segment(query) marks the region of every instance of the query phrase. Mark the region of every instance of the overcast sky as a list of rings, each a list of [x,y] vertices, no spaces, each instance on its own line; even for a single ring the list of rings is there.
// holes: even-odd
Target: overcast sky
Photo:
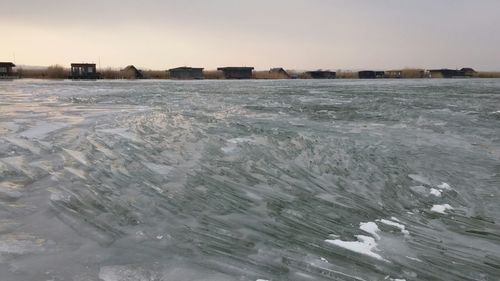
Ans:
[[[421,67],[425,68],[470,66],[482,70],[500,70],[500,0],[251,0],[87,0],[83,1],[65,0],[0,0],[0,28],[1,32],[0,61],[10,61],[14,59],[17,64],[39,65],[66,64],[73,62],[100,62],[101,66],[122,67],[131,63],[144,68],[161,69],[185,65],[211,69],[221,66],[254,66],[259,69],[281,66],[292,69],[383,69],[409,67]]]

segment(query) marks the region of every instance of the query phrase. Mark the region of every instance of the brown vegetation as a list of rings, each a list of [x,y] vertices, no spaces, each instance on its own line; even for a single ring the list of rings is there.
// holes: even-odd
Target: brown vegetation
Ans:
[[[288,79],[289,77],[284,73],[273,73],[269,71],[254,71],[253,74],[253,78],[256,79]]]
[[[207,79],[224,79],[224,75],[223,75],[222,71],[212,70],[207,70],[209,71],[204,71],[204,78]]]
[[[500,72],[478,72],[477,75],[478,78],[500,78]]]
[[[68,69],[64,69],[62,66],[58,65],[52,65],[47,68],[47,78],[52,79],[65,79],[69,77],[69,71]]]
[[[143,73],[145,79],[168,79],[170,78],[170,74],[166,71],[150,70],[144,70]]]
[[[121,74],[119,70],[114,69],[110,68],[107,68],[101,71],[101,75],[102,79],[119,79],[121,78]]]
[[[358,72],[349,71],[343,70],[338,70],[336,74],[336,78],[341,79],[359,79]]]

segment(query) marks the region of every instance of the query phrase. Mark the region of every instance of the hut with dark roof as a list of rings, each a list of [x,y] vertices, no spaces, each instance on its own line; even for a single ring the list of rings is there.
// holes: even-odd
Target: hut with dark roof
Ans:
[[[100,73],[97,72],[96,64],[90,63],[72,63],[71,65],[70,78],[73,79],[77,80],[84,79],[92,79],[90,80],[100,79],[101,77]]]
[[[250,79],[253,77],[253,73],[254,67],[220,67],[216,70],[221,71],[222,71],[225,79]]]
[[[359,71],[358,74],[359,79],[373,79],[384,78],[385,76],[385,75],[384,71],[379,71],[365,70],[363,71]]]
[[[185,67],[181,67],[173,68],[168,70],[171,79],[186,80],[199,80],[204,79],[204,77],[203,68],[197,68],[189,67],[183,66]]]
[[[17,66],[14,63],[10,62],[0,62],[0,78],[13,78],[15,75],[13,68]]]
[[[309,71],[305,73],[313,79],[335,79],[336,77],[336,72],[332,71],[316,70],[318,71]]]
[[[290,76],[286,70],[282,68],[271,68],[269,72],[269,73],[272,78],[289,79],[290,77]]]
[[[121,73],[122,79],[143,79],[144,77],[143,73],[133,65],[129,65],[120,71]]]

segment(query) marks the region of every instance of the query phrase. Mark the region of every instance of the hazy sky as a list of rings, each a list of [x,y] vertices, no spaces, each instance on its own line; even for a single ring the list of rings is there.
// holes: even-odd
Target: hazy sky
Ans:
[[[129,64],[155,69],[164,69],[183,65],[204,67],[210,69],[220,66],[254,66],[259,69],[281,66],[296,69],[382,69],[408,67],[448,67],[453,68],[468,66],[483,70],[500,70],[500,0],[251,0],[87,0],[83,1],[65,0],[0,0],[0,28],[1,32],[0,61],[11,61],[15,57],[16,64],[42,65],[61,64],[66,65],[72,62],[100,62],[102,66],[122,67]]]

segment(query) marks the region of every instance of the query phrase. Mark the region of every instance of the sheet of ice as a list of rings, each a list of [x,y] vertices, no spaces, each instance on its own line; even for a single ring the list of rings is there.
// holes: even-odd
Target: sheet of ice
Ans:
[[[128,128],[117,128],[113,129],[101,129],[97,131],[101,132],[116,135],[117,135],[123,138],[130,140],[134,142],[142,142],[142,141],[139,137],[139,136],[131,132],[130,132]]]
[[[30,151],[34,154],[39,154],[41,153],[41,149],[35,146],[32,142],[22,139],[20,139],[12,137],[5,137],[4,139],[9,142],[17,146]]]
[[[374,258],[380,260],[387,261],[383,257],[372,251],[376,250],[377,244],[374,238],[368,236],[360,235],[355,236],[359,241],[343,241],[339,239],[331,240],[325,240],[326,242],[340,247],[354,252]]]
[[[159,164],[154,163],[150,162],[142,162],[148,169],[152,171],[161,175],[166,175],[170,174],[173,170],[174,169],[170,166]]]
[[[82,164],[86,166],[88,165],[88,162],[85,155],[81,152],[67,149],[62,149],[77,161]]]
[[[25,137],[31,139],[42,139],[46,137],[46,135],[50,133],[58,130],[68,126],[69,125],[64,123],[58,122],[38,122],[36,125],[31,128],[20,133],[20,136]]]
[[[403,224],[389,220],[383,219],[379,220],[376,220],[384,224],[395,227],[400,229],[401,233],[402,233],[406,236],[410,234],[408,230],[404,229],[407,228]]]
[[[430,185],[430,181],[425,177],[420,175],[414,174],[409,174],[408,177],[415,181],[426,185]]]
[[[376,233],[380,231],[376,223],[372,222],[367,222],[365,223],[360,223],[360,229],[372,235],[376,240],[380,240],[380,236]]]
[[[254,140],[250,138],[233,138],[226,141],[230,144],[226,146],[221,148],[221,150],[225,153],[230,153],[236,150],[237,149],[237,145],[241,143],[249,143],[254,142]]]
[[[440,190],[433,188],[431,188],[430,193],[430,194],[435,196],[437,197],[441,197],[442,193]]]
[[[437,213],[446,214],[445,211],[448,210],[453,210],[453,206],[452,208],[449,204],[443,204],[441,205],[435,205],[431,208],[431,212],[432,211]]]

